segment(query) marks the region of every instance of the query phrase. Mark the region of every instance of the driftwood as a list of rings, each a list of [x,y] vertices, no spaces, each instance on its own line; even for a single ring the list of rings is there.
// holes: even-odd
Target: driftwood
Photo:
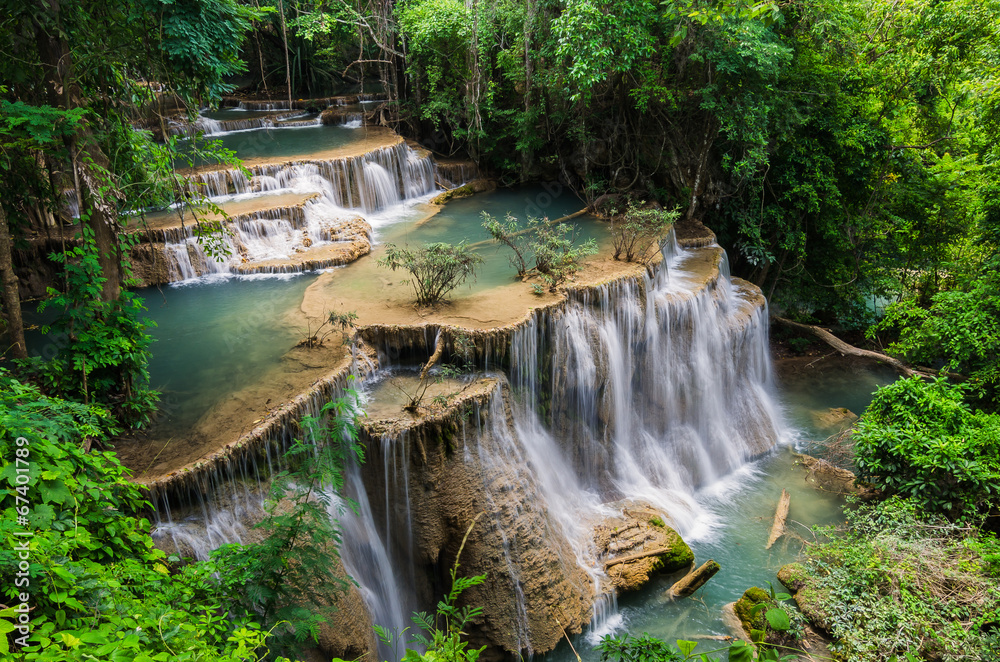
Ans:
[[[893,357],[877,352],[856,347],[841,340],[828,331],[818,326],[798,323],[775,315],[774,320],[782,325],[812,334],[832,347],[843,355],[853,356],[875,360],[887,364],[906,376],[919,375],[926,378],[933,378],[935,374],[916,370]]]
[[[785,522],[788,515],[790,503],[790,494],[783,488],[779,501],[766,547],[766,549],[770,549],[776,541],[779,538],[784,534],[785,528]]]
[[[700,588],[715,574],[720,570],[720,565],[713,560],[709,560],[702,565],[679,580],[669,589],[668,594],[670,598],[684,598],[691,595]]]
[[[429,370],[436,364],[441,357],[444,347],[444,341],[442,335],[439,334],[435,344],[435,349],[430,357],[421,370],[419,377],[422,383],[425,379]]]
[[[605,563],[605,570],[619,564],[628,563],[653,556],[658,556],[670,552],[672,548],[666,547],[660,547],[651,550],[617,558],[610,560]]]

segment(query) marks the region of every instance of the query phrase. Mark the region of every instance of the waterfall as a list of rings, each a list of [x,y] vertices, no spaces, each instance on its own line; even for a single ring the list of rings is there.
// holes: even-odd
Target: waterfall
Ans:
[[[567,301],[538,309],[509,332],[499,365],[507,371],[479,380],[490,385],[471,393],[445,414],[424,416],[411,424],[365,424],[366,463],[347,468],[347,493],[358,505],[356,512],[336,509],[343,531],[342,557],[347,571],[355,578],[373,621],[391,630],[406,627],[414,608],[433,609],[468,524],[482,512],[460,559],[462,575],[486,574],[485,585],[469,591],[468,600],[485,610],[472,635],[516,655],[550,651],[565,634],[589,622],[594,634],[611,631],[622,622],[594,540],[594,527],[620,516],[631,501],[649,504],[688,539],[702,535],[713,526],[713,513],[700,503],[698,493],[771,448],[784,435],[781,416],[773,400],[766,303],[757,287],[729,276],[724,253],[718,246],[685,250],[668,241],[661,263],[640,275],[571,291]],[[203,518],[219,534],[238,535],[225,518],[203,510]],[[431,328],[412,329],[413,347],[437,343]],[[392,169],[371,160],[358,167],[375,171]]]
[[[443,507],[457,520],[472,512],[486,512],[461,563],[468,573],[487,573],[487,589],[471,598],[485,604],[484,621],[494,643],[515,654],[549,649],[562,634],[549,628],[552,595],[570,615],[573,604],[584,605],[582,620],[591,622],[592,632],[607,632],[622,624],[593,540],[594,526],[621,514],[624,503],[642,502],[663,513],[671,526],[690,539],[706,534],[715,518],[699,501],[698,493],[772,447],[784,432],[781,416],[772,398],[772,377],[768,351],[766,302],[754,286],[729,277],[724,252],[717,247],[683,251],[672,241],[665,246],[662,264],[643,275],[576,291],[565,304],[539,311],[512,332],[509,351],[509,386],[503,376],[486,403],[468,403],[470,426],[464,417],[452,440],[406,430],[380,442],[370,458],[379,469],[364,468],[376,522],[385,521],[382,537],[396,561],[397,580],[410,587],[408,564],[417,559],[416,577],[429,570],[426,557],[439,558],[440,524],[431,513]],[[507,596],[504,608],[492,604],[496,595]],[[455,449],[440,455],[442,444]]]
[[[268,164],[249,167],[250,179],[238,170],[203,171],[188,177],[188,189],[194,193],[200,193],[217,203],[225,202],[235,196],[250,196],[265,191],[283,190],[320,192],[329,203],[345,208],[355,208],[365,212],[377,212],[390,205],[426,195],[436,190],[434,162],[429,155],[421,156],[401,141],[396,144],[375,149],[360,155],[326,160],[304,160],[288,163]]]
[[[269,262],[263,271],[284,273],[305,270],[305,262],[297,259],[295,264],[270,265],[271,261],[291,261],[299,255],[337,241],[360,239],[358,231],[349,236],[338,230],[347,219],[356,218],[355,209],[367,214],[383,212],[387,209],[422,197],[436,190],[434,163],[429,156],[422,156],[402,142],[354,157],[256,166],[250,168],[251,177],[238,170],[207,171],[188,177],[188,187],[216,203],[253,197],[265,193],[283,193],[318,194],[299,208],[253,212],[225,223],[229,234],[221,242],[230,255],[220,262],[207,254],[192,230],[183,236],[166,237],[165,250],[171,280],[182,280],[214,273],[242,273],[253,269],[254,263]],[[320,266],[333,266],[340,263],[332,258],[319,261]]]

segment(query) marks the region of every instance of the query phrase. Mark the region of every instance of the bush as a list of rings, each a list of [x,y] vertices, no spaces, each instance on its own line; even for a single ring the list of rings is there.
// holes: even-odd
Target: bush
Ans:
[[[857,425],[853,435],[859,479],[871,482],[890,495],[897,494],[912,498],[926,511],[954,518],[968,517],[997,504],[997,493],[1000,488],[1000,416],[971,410],[963,400],[964,390],[961,386],[950,386],[944,378],[928,383],[913,377],[900,380],[879,390]]]
[[[82,243],[62,253],[54,253],[50,258],[65,265],[67,292],[61,292],[48,288],[48,297],[39,307],[40,311],[52,306],[63,311],[54,323],[41,329],[43,333],[57,332],[65,335],[67,342],[59,347],[58,355],[51,360],[30,359],[21,363],[49,394],[106,405],[124,424],[140,427],[148,422],[155,410],[159,395],[149,387],[148,363],[152,338],[145,330],[154,323],[139,316],[145,309],[141,298],[124,289],[115,301],[102,301],[102,278],[92,231],[85,226],[82,231]]]
[[[1000,276],[996,273],[1000,265],[1000,260],[994,260],[970,285],[967,290],[944,291],[934,295],[928,308],[921,307],[915,300],[904,300],[889,307],[884,319],[869,331],[869,337],[880,331],[899,331],[898,339],[888,347],[889,352],[913,362],[928,365],[943,365],[968,376],[971,388],[994,408],[1000,405],[997,396],[1000,385]]]
[[[385,255],[377,264],[392,270],[405,269],[413,276],[407,281],[414,288],[417,305],[432,305],[444,300],[447,294],[466,281],[470,276],[474,278],[476,270],[484,260],[463,242],[456,245],[441,243],[428,244],[422,249],[413,251],[390,244],[386,245]]]
[[[850,529],[844,532],[829,531],[830,541],[808,547],[808,572],[805,587],[795,597],[800,601],[808,594],[811,607],[824,615],[825,624],[835,638],[837,658],[857,662],[871,662],[898,659],[995,660],[995,649],[987,641],[1000,613],[1000,590],[996,578],[996,564],[989,561],[1000,550],[995,540],[976,531],[940,520],[922,521],[917,503],[895,498],[880,504],[847,511]]]
[[[0,583],[5,587],[1,601],[8,605],[20,605],[18,592],[30,585],[32,630],[25,641],[17,641],[23,635],[12,627],[18,616],[10,608],[0,612],[0,655],[3,659],[66,662],[89,660],[203,660],[207,662],[256,662],[268,635],[254,623],[251,615],[225,604],[215,578],[217,566],[197,563],[173,568],[163,552],[154,548],[149,533],[149,522],[135,514],[148,505],[113,453],[86,449],[90,445],[107,439],[116,432],[114,420],[105,408],[43,396],[36,387],[20,383],[0,369],[0,451],[5,463],[0,479],[2,488],[0,530]],[[17,544],[31,541],[26,579],[23,575]],[[26,465],[7,460],[17,457],[31,469],[29,473],[17,472]],[[19,535],[30,530],[30,539]]]
[[[666,232],[679,216],[679,209],[665,210],[653,207],[644,207],[644,202],[637,203],[630,202],[625,214],[616,217],[616,210],[612,210],[611,230],[612,234],[613,258],[618,261],[624,256],[624,261],[644,263],[652,259],[659,247],[659,243]]]
[[[524,225],[509,213],[502,222],[483,212],[483,226],[497,242],[507,246],[513,251],[510,261],[517,271],[518,277],[524,278],[534,271],[547,285],[552,292],[580,269],[580,260],[587,255],[595,254],[598,250],[596,242],[592,239],[578,246],[574,244],[573,228],[565,223],[554,224],[543,218],[529,216]],[[529,270],[528,262],[534,262]]]
[[[219,572],[219,581],[232,604],[239,605],[241,611],[257,614],[266,626],[276,634],[275,647],[292,652],[310,637],[315,638],[319,627],[335,609],[329,606],[331,600],[347,591],[351,583],[337,574],[341,532],[337,520],[331,517],[333,495],[341,491],[343,484],[343,468],[347,462],[363,461],[363,448],[358,442],[356,419],[360,414],[357,393],[349,388],[347,397],[328,403],[323,407],[319,418],[305,417],[300,428],[306,432],[306,441],[296,440],[285,454],[286,461],[295,468],[279,471],[273,478],[264,518],[256,527],[267,534],[262,542],[224,545],[212,553],[212,560]]]

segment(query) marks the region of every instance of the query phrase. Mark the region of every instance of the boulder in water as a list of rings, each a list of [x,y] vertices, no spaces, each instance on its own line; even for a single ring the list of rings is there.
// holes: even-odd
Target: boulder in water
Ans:
[[[605,571],[612,586],[618,593],[639,590],[657,575],[667,575],[689,570],[694,563],[694,554],[678,533],[666,524],[664,515],[649,505],[631,503],[617,516],[609,518],[595,527],[594,538],[600,557],[604,559]]]

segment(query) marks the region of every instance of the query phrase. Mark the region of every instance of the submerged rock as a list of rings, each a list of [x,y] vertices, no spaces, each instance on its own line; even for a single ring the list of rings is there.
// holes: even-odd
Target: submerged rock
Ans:
[[[842,407],[838,408],[831,408],[824,410],[815,410],[811,412],[811,417],[814,425],[821,430],[832,433],[838,433],[848,429],[857,421],[859,417],[848,409]]]
[[[855,494],[865,498],[870,498],[872,490],[856,484],[856,476],[852,472],[834,465],[828,461],[803,454],[793,453],[796,463],[805,469],[806,473],[804,479],[809,485],[819,490],[839,495]]]

